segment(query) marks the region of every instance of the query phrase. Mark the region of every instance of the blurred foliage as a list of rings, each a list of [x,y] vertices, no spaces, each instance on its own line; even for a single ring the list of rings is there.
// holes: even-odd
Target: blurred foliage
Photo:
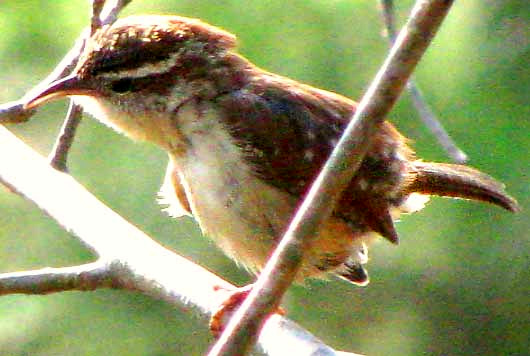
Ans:
[[[501,179],[526,210],[515,216],[490,206],[436,198],[420,213],[405,218],[397,225],[402,239],[399,249],[383,241],[372,248],[370,267],[372,282],[367,288],[357,288],[340,281],[308,281],[305,286],[292,286],[284,302],[289,315],[334,347],[373,355],[524,355],[530,350],[529,227],[529,65],[529,4],[521,0],[471,0],[457,2],[415,75],[428,99],[452,135],[471,158],[471,164]],[[263,68],[358,99],[376,72],[387,51],[376,1],[319,1],[313,0],[275,1],[144,1],[136,0],[123,13],[171,13],[200,18],[238,34],[241,52]],[[117,291],[99,291],[90,293],[73,292],[46,296],[9,296],[0,298],[0,355],[200,355],[211,341],[204,322],[186,310],[180,310],[143,296]],[[84,120],[71,155],[71,173],[92,192],[160,242],[237,283],[248,283],[252,278],[222,255],[208,239],[202,237],[191,219],[171,220],[161,212],[154,198],[163,176],[166,157],[157,147],[130,142],[91,120]],[[0,102],[16,99],[45,76],[70,47],[82,28],[88,23],[89,2],[85,0],[5,0],[0,3]],[[0,271],[6,272],[49,266],[66,266],[92,260],[90,254],[76,241],[30,203],[0,188]],[[45,156],[51,147],[65,109],[65,103],[48,104],[30,123],[9,127]],[[413,139],[421,157],[432,160],[448,160],[429,132],[422,126],[405,95],[390,116],[405,134]],[[399,1],[398,16],[403,21],[414,1]]]

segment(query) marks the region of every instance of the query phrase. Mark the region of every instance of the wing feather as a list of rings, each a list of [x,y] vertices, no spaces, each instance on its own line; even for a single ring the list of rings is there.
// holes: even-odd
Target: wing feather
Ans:
[[[273,74],[259,77],[259,81],[250,83],[242,88],[223,95],[216,99],[224,111],[225,124],[236,142],[245,151],[245,158],[254,169],[254,173],[270,184],[300,198],[305,194],[327,159],[356,108],[356,103],[339,95],[323,91],[291,81],[280,80]],[[402,186],[408,178],[408,161],[412,156],[412,152],[406,145],[405,140],[390,123],[385,122],[374,139],[370,150],[352,182],[344,192],[335,214],[354,224],[354,228],[360,231],[375,231],[393,242],[398,242],[390,213],[392,207],[399,204],[403,198],[399,194]]]

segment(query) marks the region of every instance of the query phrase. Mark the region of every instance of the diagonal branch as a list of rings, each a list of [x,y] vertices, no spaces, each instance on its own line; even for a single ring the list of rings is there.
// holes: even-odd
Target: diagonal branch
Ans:
[[[114,23],[117,19],[118,15],[128,4],[132,2],[132,0],[116,0],[114,6],[110,6],[107,2],[101,11],[100,16],[103,17],[101,21],[101,26],[102,26]]]
[[[265,320],[279,305],[281,298],[294,279],[302,260],[304,251],[316,234],[319,226],[331,213],[339,195],[353,176],[361,163],[371,139],[377,128],[398,98],[413,70],[428,46],[453,2],[449,0],[419,0],[416,4],[408,21],[398,37],[388,57],[361,101],[355,114],[295,216],[287,231],[244,302],[231,319],[217,343],[212,348],[208,356],[245,355],[254,343]]]
[[[44,87],[48,86],[52,82],[62,78],[71,72],[77,62],[80,54],[84,47],[85,41],[89,31],[85,28],[81,33],[74,45],[67,53],[51,73],[37,85],[26,93],[24,97],[19,100],[10,102],[0,105],[0,123],[17,123],[27,121],[38,111],[36,109],[24,110],[25,97],[32,97],[34,92],[39,91]]]
[[[107,2],[106,0],[92,0],[92,10],[90,31],[91,35],[95,33],[102,25],[101,14],[104,7]]]
[[[226,297],[225,293],[215,293],[215,286],[230,290],[235,287],[212,273],[161,246],[102,203],[87,191],[69,175],[52,169],[44,159],[4,128],[0,127],[1,150],[10,154],[0,154],[0,182],[37,205],[99,256],[99,261],[81,266],[0,275],[0,294],[27,292],[31,287],[27,279],[32,278],[38,293],[45,293],[70,289],[89,289],[96,284],[98,288],[119,288],[138,291],[178,306],[192,306],[206,319],[215,312]],[[350,355],[354,354],[336,352],[292,321],[276,315],[268,320],[259,339],[259,346],[271,356],[283,356],[285,349],[300,350],[296,355]],[[88,273],[90,282],[82,281],[83,273]],[[58,287],[57,279],[63,279],[62,288]],[[281,346],[277,341],[282,340]]]
[[[0,123],[15,123],[29,120],[37,110],[33,109],[29,110],[24,110],[23,105],[26,102],[25,97],[33,97],[33,92],[40,91],[51,83],[64,77],[70,73],[74,69],[81,52],[83,51],[86,39],[90,34],[90,29],[86,28],[81,33],[74,45],[67,53],[53,71],[42,81],[28,92],[24,97],[19,100],[0,105]],[[112,5],[107,5],[111,2],[107,2],[101,11],[100,16],[102,16],[101,24],[106,25],[112,23],[116,20],[119,13],[125,6],[129,4],[132,0],[118,0]]]
[[[458,163],[465,163],[469,157],[459,148],[449,135],[426,101],[419,87],[411,75],[407,84],[407,88],[410,94],[412,102],[418,113],[420,118],[437,139],[439,143],[453,160]],[[390,46],[393,45],[396,39],[395,13],[393,0],[381,0],[382,13]]]

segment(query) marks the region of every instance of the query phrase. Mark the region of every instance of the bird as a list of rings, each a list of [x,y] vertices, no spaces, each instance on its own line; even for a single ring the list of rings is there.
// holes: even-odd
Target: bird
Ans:
[[[120,19],[97,30],[86,42],[77,64],[70,74],[27,96],[25,107],[30,110],[54,99],[70,97],[97,120],[135,140],[152,142],[168,153],[169,162],[161,192],[161,201],[171,216],[193,216],[205,236],[210,238],[230,257],[253,273],[259,273],[281,238],[297,208],[343,133],[359,104],[343,96],[316,88],[261,69],[237,52],[235,35],[197,19],[166,15],[137,15]],[[341,195],[330,217],[323,222],[305,254],[295,281],[334,275],[357,285],[367,285],[369,278],[365,265],[368,259],[368,245],[380,237],[397,244],[399,238],[393,223],[403,214],[420,210],[431,196],[442,196],[487,202],[513,212],[519,211],[517,201],[505,192],[503,185],[488,175],[466,165],[430,162],[419,159],[407,140],[389,121],[383,121],[372,138],[362,163]]]

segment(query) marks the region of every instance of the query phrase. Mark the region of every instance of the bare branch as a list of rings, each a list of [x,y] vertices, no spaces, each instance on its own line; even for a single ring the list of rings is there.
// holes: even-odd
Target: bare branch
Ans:
[[[106,5],[102,10],[101,14],[103,18],[101,22],[103,27],[103,25],[107,25],[115,22],[119,13],[125,7],[133,0],[116,0],[114,6],[108,5],[109,3],[108,1]]]
[[[84,48],[85,43],[86,39],[89,35],[89,29],[84,29],[72,47],[63,58],[55,68],[46,78],[33,88],[29,91],[25,95],[20,101],[25,103],[26,102],[25,98],[29,97],[33,97],[33,91],[42,91],[42,88],[46,87],[51,83],[66,76],[73,70],[77,63],[80,54]]]
[[[70,99],[68,111],[60,131],[49,156],[50,165],[54,168],[60,171],[66,172],[68,171],[67,164],[68,154],[72,145],[77,128],[79,125],[82,118],[82,107],[76,104]]]
[[[25,104],[20,101],[14,101],[8,102],[0,105],[0,123],[18,123],[28,121],[35,112],[35,110],[25,110],[23,106]]]
[[[316,234],[321,223],[329,217],[340,194],[351,179],[361,163],[374,133],[398,98],[413,70],[428,46],[453,2],[449,0],[419,0],[414,7],[410,18],[398,37],[388,57],[361,101],[352,119],[323,169],[315,181],[284,236],[256,282],[251,292],[231,319],[220,338],[210,351],[209,356],[245,355],[254,343],[265,320],[279,305],[281,298],[294,279],[302,260],[304,251]]]
[[[422,93],[413,76],[411,76],[407,84],[407,88],[411,96],[412,101],[421,119],[426,126],[435,136],[439,143],[453,160],[458,163],[465,163],[468,159],[467,155],[459,148],[449,135],[433,111],[427,103]],[[396,37],[395,14],[393,0],[381,0],[382,13],[390,46],[395,42]]]
[[[269,355],[284,355],[289,354],[288,350],[297,350],[293,355],[330,356],[362,356],[362,355],[354,353],[336,351],[321,342],[320,340],[307,338],[303,333],[300,337],[293,340],[288,340],[294,336],[292,333],[279,333],[278,330],[301,330],[294,322],[284,318],[277,314],[274,314],[267,320],[266,325],[259,336],[259,343],[263,350]],[[270,323],[275,324],[276,328],[267,327]],[[288,346],[297,343],[295,349]]]
[[[81,121],[82,113],[82,108],[74,103],[70,100],[69,109],[62,126],[61,131],[56,140],[52,151],[50,155],[50,164],[56,169],[67,172],[67,159],[69,151],[75,138],[76,131]],[[114,5],[110,5],[111,1],[101,0],[93,0],[90,31],[90,35],[94,34],[101,26],[114,23],[119,13],[131,0],[121,0],[115,1]],[[73,69],[83,48],[81,47],[70,69]]]
[[[26,102],[25,97],[32,97],[33,91],[39,91],[51,83],[68,75],[74,68],[84,47],[86,39],[94,30],[94,20],[93,14],[91,24],[92,24],[90,31],[88,28],[83,30],[73,46],[67,53],[52,72],[42,81],[28,92],[22,99],[0,105],[0,123],[13,123],[27,121],[35,114],[36,110],[34,109],[28,111],[23,109],[23,104]],[[116,21],[118,15],[121,10],[133,0],[116,0],[114,4],[110,6],[110,1],[106,1],[96,0],[93,8],[93,12],[98,18],[104,17],[99,21],[100,26],[110,24]],[[59,142],[56,142],[54,151],[58,151]],[[101,8],[101,3],[106,4]],[[67,126],[65,122],[63,128]],[[62,139],[59,137],[58,141]]]
[[[116,286],[116,278],[112,278],[115,272],[111,270],[111,265],[101,261],[92,263],[72,267],[54,268],[45,268],[38,270],[9,273],[0,274],[0,295],[20,293],[25,294],[44,294],[75,290],[83,291],[104,288],[111,288]]]
[[[383,19],[385,26],[385,33],[389,40],[390,47],[392,46],[396,39],[396,34],[395,11],[394,7],[393,0],[381,0],[381,8]]]
[[[53,269],[33,272],[37,289],[44,293],[59,290],[61,282],[65,291],[70,280],[90,288],[91,284],[76,280],[76,273],[84,270],[92,274],[90,281],[101,286],[134,290],[179,306],[194,306],[206,319],[216,312],[227,294],[214,292],[217,286],[230,290],[235,287],[212,273],[161,246],[102,203],[87,191],[69,175],[53,169],[47,164],[46,160],[28,147],[4,128],[0,126],[0,140],[2,151],[10,154],[0,155],[0,181],[12,191],[18,193],[33,202],[86,245],[101,258],[98,262],[79,267]],[[270,355],[284,356],[286,349],[300,350],[297,355],[334,355],[338,354],[308,332],[291,321],[279,316],[273,316],[266,322],[259,340],[259,345]],[[27,272],[0,275],[0,285],[10,283],[12,292],[16,292],[14,278],[28,279]],[[26,280],[18,288],[20,293],[31,288]],[[102,263],[107,269],[106,273],[97,269]],[[54,278],[66,280],[58,283]],[[65,277],[61,276],[62,272],[67,273]],[[282,348],[277,344],[280,339]]]
[[[437,139],[439,143],[453,160],[458,163],[465,163],[468,159],[467,154],[459,148],[447,132],[426,101],[420,89],[414,80],[412,78],[407,85],[408,90],[411,96],[412,101],[421,119],[424,123]]]
[[[104,6],[107,1],[105,0],[93,0],[92,3],[91,27],[91,35],[95,33],[102,25],[101,19],[100,16]]]
[[[71,72],[77,62],[79,55],[83,48],[88,31],[84,30],[74,45],[63,58],[53,71],[42,81],[28,92],[24,97],[19,100],[10,102],[0,105],[0,123],[14,123],[28,121],[37,111],[37,109],[25,110],[23,106],[26,101],[25,98],[33,96],[33,92],[42,90],[40,89],[47,86],[52,82],[62,78]]]

